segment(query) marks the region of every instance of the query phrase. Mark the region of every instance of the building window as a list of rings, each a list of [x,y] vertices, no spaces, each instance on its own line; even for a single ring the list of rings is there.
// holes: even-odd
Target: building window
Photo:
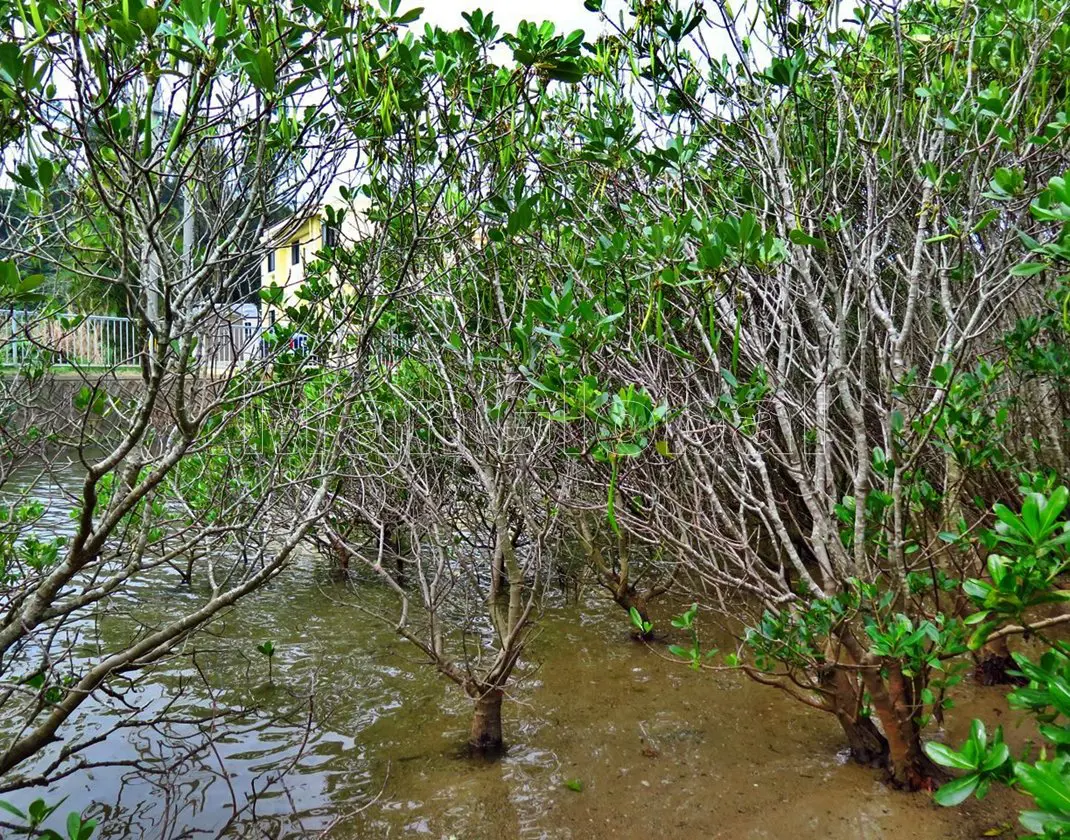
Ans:
[[[322,246],[326,248],[333,248],[337,247],[338,236],[336,227],[330,224],[324,223],[321,229]]]
[[[268,252],[267,259],[267,270],[269,273],[275,271],[275,253],[274,249]]]
[[[291,265],[295,266],[300,264],[300,243],[295,243],[291,245]]]

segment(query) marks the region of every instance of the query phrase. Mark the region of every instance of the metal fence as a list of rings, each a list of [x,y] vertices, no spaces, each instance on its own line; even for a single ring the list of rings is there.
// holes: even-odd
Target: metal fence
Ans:
[[[230,322],[223,321],[203,330],[197,349],[197,357],[215,366],[229,365],[238,362],[249,362],[260,358],[262,354],[262,345],[261,341],[263,330],[259,321],[247,318],[240,321]]]
[[[70,313],[45,314],[24,310],[9,310],[0,312],[0,366],[21,366],[38,358],[47,358],[53,364],[70,364],[84,366],[116,367],[136,364],[142,344],[136,325],[131,319],[119,316],[81,315]]]
[[[66,365],[109,369],[139,366],[141,355],[150,339],[134,320],[123,316],[83,315],[22,310],[0,310],[0,368],[19,368],[38,360],[51,366]],[[231,310],[223,310],[205,319],[198,331],[194,355],[200,365],[216,371],[265,358],[269,351],[264,337],[268,329],[255,307],[236,306]],[[374,336],[369,350],[379,364],[393,364],[405,357],[412,349],[411,340],[387,334]],[[307,351],[306,336],[296,332],[289,340],[288,349],[299,352]],[[334,358],[335,363],[346,363],[345,355],[341,354]]]
[[[136,366],[149,339],[134,320],[123,316],[81,315],[70,313],[45,313],[23,310],[0,311],[0,367],[21,367],[38,359],[53,365],[111,368]],[[195,354],[197,359],[214,367],[249,361],[260,357],[262,329],[258,319],[246,313],[238,320],[231,321],[222,316],[205,324],[199,334]]]

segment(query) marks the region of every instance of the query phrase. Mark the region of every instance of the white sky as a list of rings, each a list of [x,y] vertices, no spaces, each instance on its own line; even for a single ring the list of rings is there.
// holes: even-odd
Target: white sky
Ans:
[[[421,19],[446,29],[455,29],[465,25],[460,13],[480,8],[485,12],[493,12],[495,21],[503,32],[515,31],[517,25],[522,19],[538,23],[546,20],[553,21],[559,33],[583,29],[590,40],[602,32],[602,23],[598,14],[587,11],[584,7],[583,0],[475,0],[404,0],[401,11],[421,6],[425,9]],[[611,0],[606,4],[615,16],[624,5],[623,0]]]
[[[410,25],[411,32],[418,37],[422,34],[425,21],[449,30],[466,26],[461,13],[479,8],[486,12],[493,12],[495,22],[499,27],[499,34],[515,31],[519,22],[523,20],[539,23],[549,20],[554,22],[557,33],[568,33],[580,28],[584,31],[587,40],[592,41],[610,29],[600,14],[588,11],[584,6],[584,0],[402,0],[400,13],[416,7],[423,7],[421,18]],[[606,11],[617,21],[628,6],[628,0],[604,0]],[[10,183],[5,170],[13,165],[13,160],[0,160],[0,188],[10,187]],[[508,48],[501,47],[494,57],[497,61],[507,64],[512,60]],[[64,80],[58,78],[57,82],[62,91]]]
[[[418,7],[424,10],[419,20],[409,26],[416,36],[422,35],[424,22],[450,30],[467,26],[461,14],[478,8],[486,12],[493,12],[495,22],[499,27],[499,35],[516,31],[518,22],[525,20],[539,24],[546,20],[554,21],[557,34],[566,34],[578,29],[583,29],[587,41],[592,41],[612,30],[603,15],[585,10],[584,0],[403,0],[399,12]],[[629,12],[630,0],[602,0],[605,13],[616,23],[623,21],[625,28],[634,21]],[[718,58],[722,52],[733,56],[730,40],[722,28],[710,28],[705,31],[706,41]],[[492,55],[492,59],[502,64],[510,64],[512,60],[508,47],[500,46]],[[753,0],[738,0],[733,6],[744,13],[754,8]],[[756,42],[752,47],[756,56],[763,54],[763,46]],[[690,4],[680,3],[685,10]]]

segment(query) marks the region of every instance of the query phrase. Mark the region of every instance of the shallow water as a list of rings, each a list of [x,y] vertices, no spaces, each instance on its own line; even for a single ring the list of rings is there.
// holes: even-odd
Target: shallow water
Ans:
[[[141,696],[159,704],[178,695],[174,710],[192,713],[239,705],[257,709],[236,724],[221,726],[214,750],[182,760],[179,739],[194,734],[181,724],[153,733],[113,737],[93,754],[96,759],[157,758],[155,775],[110,768],[81,773],[56,785],[47,798],[69,797],[62,811],[85,808],[104,819],[100,837],[196,837],[209,836],[371,838],[392,837],[561,839],[696,837],[741,838],[975,838],[1014,822],[1015,799],[1005,792],[951,811],[934,806],[925,794],[907,795],[886,789],[873,771],[842,762],[842,739],[833,719],[734,673],[695,673],[669,658],[664,638],[648,646],[630,640],[625,613],[593,594],[578,605],[546,609],[505,707],[508,754],[491,764],[457,757],[469,723],[470,703],[387,627],[354,607],[388,607],[388,596],[373,585],[358,584],[356,594],[309,559],[236,608],[143,686]],[[117,644],[141,623],[166,615],[191,595],[163,584],[113,602],[101,627],[106,643]],[[942,738],[962,739],[971,714],[1010,720],[1000,690],[967,686]],[[270,638],[276,645],[273,686],[267,683],[267,663],[254,646]],[[99,708],[84,714],[77,727],[88,732],[116,714]],[[1027,731],[1011,729],[1011,743],[1020,743]],[[668,612],[654,613],[658,626],[668,626]],[[23,804],[29,795],[6,797]],[[578,779],[578,793],[565,785]]]

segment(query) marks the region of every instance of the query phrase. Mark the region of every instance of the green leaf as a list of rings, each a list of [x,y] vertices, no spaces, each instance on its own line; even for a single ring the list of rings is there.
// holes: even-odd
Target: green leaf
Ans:
[[[0,43],[0,79],[14,85],[22,75],[24,64],[19,45],[12,42]]]
[[[151,36],[157,28],[159,21],[158,11],[153,7],[146,5],[139,9],[135,16],[137,23],[147,35]]]
[[[962,587],[965,594],[972,599],[983,602],[994,589],[992,585],[984,581],[976,579],[969,579],[963,582]]]
[[[988,741],[987,734],[983,721],[975,718],[971,724],[970,737],[970,741],[975,744],[979,752],[983,753]]]
[[[401,15],[395,19],[395,23],[399,25],[404,25],[413,22],[420,18],[424,11],[424,7],[416,7]]]
[[[989,621],[980,625],[976,631],[971,635],[967,643],[968,650],[979,650],[986,643],[990,634],[999,626],[1000,622],[996,621]]]
[[[44,283],[46,278],[43,274],[33,274],[22,279],[19,284],[18,288],[19,294],[26,294],[38,288]]]
[[[206,21],[205,13],[203,3],[199,0],[181,0],[180,7],[184,17],[196,26],[200,27],[204,25]]]
[[[1061,836],[1060,829],[1064,831],[1070,827],[1070,816],[1066,816],[1042,811],[1026,811],[1019,814],[1019,822],[1028,830],[1035,834],[1044,835],[1050,829],[1052,833],[1048,836],[1056,837]]]
[[[274,61],[270,50],[266,47],[261,47],[255,51],[245,47],[235,47],[235,54],[238,58],[254,86],[264,92],[272,92],[276,85],[276,74]]]
[[[21,810],[7,801],[0,800],[0,809],[15,816],[24,821],[27,819],[27,815]]]
[[[48,189],[53,183],[56,170],[55,165],[48,159],[42,158],[38,160],[38,181],[43,189]]]
[[[583,66],[579,62],[553,59],[544,63],[543,67],[544,71],[549,78],[569,83],[576,83],[582,80],[584,75]]]
[[[577,778],[567,780],[564,784],[566,788],[574,792],[581,792],[583,789],[583,784],[581,780]]]
[[[999,217],[1000,213],[999,209],[991,209],[983,215],[981,219],[971,228],[971,233],[979,233],[990,225],[993,221]]]
[[[266,47],[261,47],[256,54],[256,63],[259,71],[259,75],[261,82],[260,86],[267,91],[274,91],[276,84],[276,75],[275,64],[270,50]]]
[[[813,247],[819,250],[823,250],[827,248],[826,243],[821,239],[812,236],[797,228],[790,231],[789,236],[790,241],[794,244]]]
[[[1053,675],[1048,681],[1048,690],[1054,706],[1065,716],[1070,716],[1070,688],[1063,679]]]
[[[942,785],[933,795],[934,801],[943,806],[950,807],[958,805],[970,796],[978,786],[979,778],[978,774],[971,774]]]
[[[1016,266],[1010,270],[1010,275],[1018,277],[1031,277],[1039,274],[1050,267],[1045,263],[1035,262],[1026,262]]]
[[[1043,515],[1040,525],[1045,530],[1051,527],[1065,508],[1070,498],[1070,490],[1065,486],[1059,486],[1051,495],[1044,506]]]
[[[274,283],[269,287],[260,289],[259,296],[262,302],[270,306],[281,306],[283,299],[283,289]]]
[[[68,814],[66,822],[67,832],[69,840],[79,840],[82,825],[82,821],[79,812],[73,811]]]
[[[43,798],[39,798],[31,802],[28,808],[28,813],[31,824],[36,825],[40,824],[49,815],[49,810]]]
[[[1036,801],[1041,808],[1059,813],[1070,814],[1070,788],[1067,783],[1067,778],[1062,772],[1065,762],[1056,761],[1050,762],[1037,762],[1034,766],[1024,762],[1015,762],[1014,772],[1021,785]]]
[[[1049,740],[1061,746],[1070,746],[1070,727],[1047,723],[1041,723],[1038,728],[1041,734]]]
[[[987,772],[991,772],[1004,764],[1010,757],[1010,751],[1008,745],[1004,743],[1000,743],[993,746],[992,750],[982,763],[980,770]]]
[[[23,683],[35,689],[39,689],[44,686],[46,679],[44,673],[38,673],[27,679]]]
[[[936,742],[926,742],[924,746],[924,751],[934,762],[942,766],[966,770],[976,769],[976,765],[961,753],[954,750],[944,744]]]

